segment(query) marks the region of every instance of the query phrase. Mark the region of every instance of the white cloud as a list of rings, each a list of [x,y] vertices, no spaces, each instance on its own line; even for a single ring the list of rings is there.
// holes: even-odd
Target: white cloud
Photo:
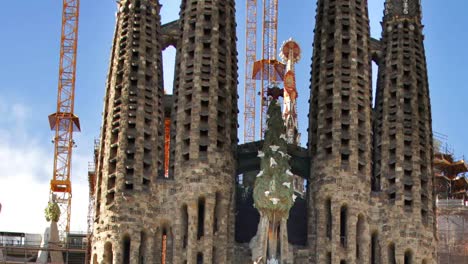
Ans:
[[[9,103],[0,97],[0,115],[9,114],[0,123],[0,201],[2,208],[0,215],[0,231],[11,231],[31,233],[42,233],[47,224],[43,213],[49,198],[49,182],[51,178],[53,167],[53,148],[45,143],[40,145],[41,139],[28,131],[27,122],[33,112],[27,106],[13,102]],[[72,173],[73,190],[71,230],[76,231],[86,231],[86,226],[88,197],[87,172],[87,161],[83,155],[73,154],[73,161],[74,167]],[[79,175],[78,180],[73,180],[75,174]]]

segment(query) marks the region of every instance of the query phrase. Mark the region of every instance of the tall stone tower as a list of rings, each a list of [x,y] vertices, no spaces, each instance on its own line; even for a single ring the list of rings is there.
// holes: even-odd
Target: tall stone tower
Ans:
[[[109,263],[135,263],[140,259],[146,259],[149,234],[147,227],[153,225],[156,210],[151,210],[156,201],[152,200],[152,194],[155,189],[158,170],[162,169],[163,118],[162,99],[163,94],[162,79],[161,49],[157,38],[160,28],[159,4],[157,0],[122,0],[118,4],[117,22],[116,26],[104,104],[103,118],[97,170],[96,205],[93,245],[93,256],[96,261]]]
[[[400,264],[412,258],[415,263],[435,259],[435,201],[433,193],[432,148],[432,138],[431,115],[423,35],[421,4],[419,0],[386,0],[382,26],[381,55],[379,59],[379,68],[374,126],[374,167],[373,190],[381,193],[380,205],[385,205],[381,210],[382,235],[387,244],[388,250],[383,250],[384,258],[395,260]]]
[[[235,149],[237,145],[237,61],[234,0],[200,0],[198,1],[182,1],[180,15],[180,39],[178,45],[177,66],[174,89],[174,105],[172,111],[173,139],[171,143],[172,149],[173,175],[178,191],[170,198],[178,202],[173,205],[176,216],[175,250],[174,263],[231,263],[233,244],[227,242],[233,240]]]
[[[371,69],[369,25],[367,1],[346,1],[318,0],[317,9],[312,68],[309,126],[309,147],[311,158],[311,165],[309,223],[309,243],[314,254],[310,263],[338,263],[343,260],[352,263],[366,263],[368,251],[369,238],[366,234],[369,227],[369,205],[371,165]]]

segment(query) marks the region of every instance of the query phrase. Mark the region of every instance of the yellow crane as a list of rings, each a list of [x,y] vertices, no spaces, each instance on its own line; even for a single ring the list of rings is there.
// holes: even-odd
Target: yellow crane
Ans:
[[[50,196],[51,202],[55,202],[59,207],[61,212],[58,224],[60,235],[62,239],[65,233],[70,231],[71,204],[72,196],[72,187],[70,174],[71,170],[72,150],[75,145],[73,138],[73,132],[81,130],[78,117],[74,115],[74,100],[76,73],[76,64],[79,16],[79,0],[63,0],[60,55],[57,103],[57,112],[48,116],[51,130],[55,131],[54,144],[54,163],[52,179],[50,183]]]

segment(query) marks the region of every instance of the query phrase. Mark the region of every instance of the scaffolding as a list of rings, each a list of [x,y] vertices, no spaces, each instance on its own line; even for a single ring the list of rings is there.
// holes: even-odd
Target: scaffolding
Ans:
[[[468,167],[464,159],[458,160],[454,158],[453,151],[448,151],[448,147],[444,150],[436,147],[436,152],[434,157],[435,189],[437,196],[437,210],[438,240],[438,264],[463,264],[468,263],[468,181],[467,177]]]
[[[39,251],[53,252],[61,252],[63,256],[64,264],[81,264],[85,263],[85,253],[88,242],[86,238],[87,234],[81,232],[65,233],[65,240],[54,245],[41,245],[41,235],[15,232],[0,232],[0,264],[32,263],[36,263],[38,257]]]
[[[438,264],[463,264],[468,263],[468,209],[466,201],[457,199],[453,199],[451,200],[440,200],[437,202],[438,210],[437,220],[438,228]]]

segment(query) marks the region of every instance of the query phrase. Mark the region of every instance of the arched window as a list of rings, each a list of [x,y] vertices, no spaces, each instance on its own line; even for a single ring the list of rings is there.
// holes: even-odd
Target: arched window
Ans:
[[[141,264],[145,264],[146,262],[146,257],[147,237],[144,231],[141,232],[140,240],[139,257],[139,263]]]
[[[203,264],[203,255],[200,251],[197,255],[197,264]]]
[[[113,251],[111,242],[107,242],[104,246],[104,262],[110,264],[114,263],[113,262]]]
[[[129,236],[127,235],[125,235],[123,239],[122,250],[123,248],[123,255],[122,253],[123,259],[123,264],[130,264],[130,256],[131,240]]]
[[[380,256],[379,249],[379,243],[378,234],[377,232],[373,232],[371,238],[371,263],[369,264],[375,264],[379,263]]]
[[[408,249],[405,253],[404,258],[404,264],[412,264],[412,252],[409,250]]]
[[[391,243],[388,247],[388,263],[391,264],[396,264],[395,248],[395,244]]]

